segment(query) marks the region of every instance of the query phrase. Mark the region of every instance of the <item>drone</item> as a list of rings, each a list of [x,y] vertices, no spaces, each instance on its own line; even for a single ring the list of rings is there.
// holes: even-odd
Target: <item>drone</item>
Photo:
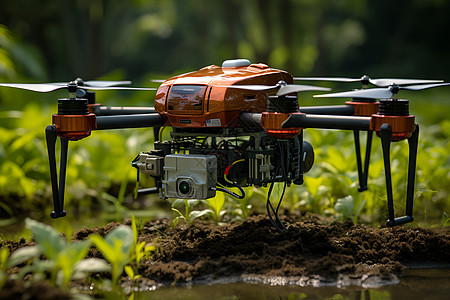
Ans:
[[[419,128],[414,116],[409,114],[408,100],[396,99],[397,93],[402,90],[420,90],[450,84],[437,80],[397,79],[372,79],[366,75],[360,78],[313,77],[297,78],[285,71],[272,68],[262,63],[253,64],[248,59],[233,59],[224,61],[221,66],[211,65],[198,70],[161,81],[159,88],[138,88],[123,86],[132,83],[127,81],[85,81],[78,79],[69,83],[29,84],[2,83],[0,86],[17,88],[39,92],[68,89],[69,98],[58,99],[58,112],[52,116],[52,124],[45,128],[52,188],[54,209],[50,215],[54,219],[66,216],[64,209],[64,195],[69,141],[77,141],[88,137],[92,131],[128,128],[153,128],[155,134],[154,149],[138,153],[130,164],[140,173],[154,178],[156,186],[137,190],[140,195],[155,193],[161,198],[210,199],[220,192],[242,200],[245,196],[244,186],[269,187],[266,208],[271,222],[280,231],[287,230],[277,215],[286,186],[304,184],[303,176],[312,168],[314,161],[314,147],[303,138],[303,132],[309,128],[349,130],[354,132],[359,185],[358,191],[362,192],[368,189],[367,183],[373,131],[381,140],[384,163],[388,209],[387,227],[413,222],[413,203]],[[404,216],[395,217],[390,164],[390,144],[402,140],[408,140],[409,156],[407,177],[406,212]],[[352,98],[343,105],[300,107],[298,101],[298,94],[306,91],[331,91],[324,87],[294,84],[294,81],[312,81],[362,82],[363,89],[350,91],[315,95],[317,97]],[[156,91],[154,107],[108,107],[95,102],[96,90],[131,90]],[[283,192],[276,208],[271,205],[270,197],[275,182],[284,183]],[[367,143],[363,168],[360,142],[360,132],[367,132]],[[61,144],[59,179],[57,170],[55,150],[58,136]],[[171,127],[170,139],[163,140],[161,134],[165,127]],[[368,88],[368,84],[378,88]]]

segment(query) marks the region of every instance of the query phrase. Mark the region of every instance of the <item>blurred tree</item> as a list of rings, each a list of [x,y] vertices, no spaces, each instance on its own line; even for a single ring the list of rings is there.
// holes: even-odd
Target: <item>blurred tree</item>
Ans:
[[[231,0],[213,1],[199,0],[127,1],[113,0],[39,1],[17,0],[13,2],[4,2],[0,11],[0,23],[7,26],[17,41],[41,55],[51,80],[71,79],[76,76],[92,79],[122,68],[126,77],[137,79],[154,72],[165,74],[194,69],[210,64],[219,64],[227,58],[245,57],[255,62],[264,62],[278,68],[285,68],[298,75],[314,74],[319,75],[348,75],[357,76],[367,72],[374,76],[391,76],[439,77],[445,79],[450,73],[450,60],[446,59],[447,51],[450,41],[442,37],[449,25],[450,2],[443,0],[422,1],[418,0],[377,1],[357,0]],[[34,70],[25,75],[41,80],[45,79],[45,73]],[[34,54],[33,58],[39,60],[39,55]],[[19,59],[27,59],[24,54]],[[18,63],[11,57],[13,63]]]

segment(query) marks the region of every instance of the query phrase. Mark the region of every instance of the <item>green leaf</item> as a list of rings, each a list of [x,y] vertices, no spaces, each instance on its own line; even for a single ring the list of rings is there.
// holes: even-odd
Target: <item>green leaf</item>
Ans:
[[[66,246],[66,242],[64,238],[62,238],[58,232],[50,226],[36,221],[28,218],[25,220],[26,228],[32,232],[37,245],[44,255],[49,259],[56,260],[59,254]]]
[[[133,268],[131,266],[127,265],[124,269],[126,274],[132,279],[133,279],[135,275],[134,272]]]
[[[95,273],[106,272],[110,272],[111,268],[111,267],[105,260],[97,258],[87,258],[89,259],[85,259],[81,260],[74,265],[74,271],[76,272]]]
[[[117,257],[117,256],[112,245],[109,244],[104,238],[99,235],[92,235],[89,237],[91,240],[102,254],[108,262],[115,262]]]
[[[210,211],[212,210],[206,209],[205,210],[199,211],[193,211],[189,214],[189,218],[191,221],[191,222],[197,218],[198,218],[205,215],[206,214]]]
[[[6,270],[7,266],[7,263],[10,252],[9,248],[5,247],[0,249],[0,271],[2,271]]]
[[[206,200],[206,201],[208,205],[213,211],[216,216],[220,216],[220,213],[224,205],[225,201],[225,197],[223,193],[216,193],[216,196],[212,198]]]
[[[38,247],[36,246],[25,246],[27,247],[20,248],[13,252],[8,261],[7,265],[8,267],[12,267],[25,262],[35,257],[38,257],[41,253]]]
[[[350,194],[349,196],[342,198],[338,199],[335,204],[334,208],[337,212],[342,214],[345,218],[350,218],[353,216],[354,212],[354,200],[353,198]]]
[[[173,207],[177,207],[184,206],[185,205],[185,201],[182,199],[176,199],[172,204],[172,209]]]
[[[69,244],[65,251],[69,256],[72,263],[73,264],[74,264],[84,258],[85,258],[89,250],[89,245],[90,247],[91,241],[89,240],[86,240],[82,241],[74,242],[70,244]]]
[[[319,188],[322,184],[324,180],[324,178],[322,177],[312,178],[314,177],[305,177],[305,185],[306,185],[308,190],[312,195],[314,197],[316,196],[319,190]]]
[[[186,218],[185,217],[179,210],[172,207],[172,210],[178,215],[177,218],[183,219],[185,220]]]
[[[127,226],[123,225],[122,225],[115,228],[105,237],[105,241],[108,243],[112,246],[117,245],[117,242],[120,242],[121,246],[121,253],[125,254],[129,253],[133,245],[133,232],[131,228]]]
[[[132,224],[133,238],[133,242],[136,246],[137,242],[137,238],[138,234],[136,222],[135,216],[132,213],[131,217],[132,219],[131,226]]]

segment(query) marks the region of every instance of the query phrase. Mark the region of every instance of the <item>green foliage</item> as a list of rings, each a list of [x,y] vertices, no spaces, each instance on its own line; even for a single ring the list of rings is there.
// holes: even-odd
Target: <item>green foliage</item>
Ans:
[[[30,219],[26,219],[26,226],[33,234],[36,243],[36,247],[38,251],[34,250],[36,254],[43,254],[48,260],[48,265],[50,269],[52,282],[56,284],[58,279],[58,286],[66,287],[75,270],[74,265],[86,257],[90,244],[89,240],[69,243],[55,230],[49,226]],[[33,252],[31,247],[21,258],[26,260],[27,256],[31,256]],[[18,257],[14,257],[13,258],[18,259]],[[58,275],[61,278],[57,278]]]
[[[7,272],[6,274],[7,267],[7,263],[10,251],[8,250],[10,249],[5,247],[0,249],[0,291],[2,288],[7,280]]]
[[[115,228],[103,238],[99,235],[91,235],[90,239],[104,257],[111,265],[112,286],[116,288],[119,279],[123,272],[126,265],[132,260],[133,240],[133,232],[131,228],[127,226],[122,225]]]
[[[194,220],[198,218],[207,214],[209,210],[204,210],[200,211],[196,210],[193,209],[195,205],[196,205],[201,202],[199,200],[177,199],[172,203],[172,209],[175,213],[175,217],[173,221],[173,226],[177,226],[175,225],[181,220],[183,220],[187,222],[188,226],[192,225]],[[183,204],[185,208],[185,212],[184,214],[179,210],[175,207],[183,206]]]
[[[207,216],[212,218],[214,221],[216,225],[220,222],[221,218],[226,212],[224,208],[225,201],[225,197],[224,193],[220,192],[218,192],[215,197],[202,201],[209,209],[205,211]]]
[[[26,219],[26,226],[33,234],[36,244],[35,246],[29,246],[18,249],[9,257],[9,248],[4,248],[0,250],[0,260],[1,264],[0,273],[0,284],[6,280],[6,269],[22,264],[26,264],[26,266],[22,267],[19,273],[10,278],[21,279],[28,273],[31,273],[33,280],[40,280],[46,278],[46,273],[50,273],[50,282],[61,287],[66,288],[71,279],[78,279],[85,278],[88,272],[97,272],[108,271],[108,266],[101,261],[96,259],[83,259],[86,257],[90,244],[89,240],[78,242],[69,242],[61,236],[50,226],[30,219]],[[46,259],[40,259],[42,255]]]

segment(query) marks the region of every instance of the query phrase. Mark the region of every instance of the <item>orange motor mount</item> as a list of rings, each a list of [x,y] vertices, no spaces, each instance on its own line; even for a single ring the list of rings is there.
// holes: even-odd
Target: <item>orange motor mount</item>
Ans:
[[[283,128],[282,125],[289,117],[293,113],[299,113],[298,101],[296,96],[289,96],[268,96],[268,112],[262,112],[261,122],[262,126],[267,134],[274,137],[283,139],[286,138],[291,138],[299,135],[302,129],[296,128]]]
[[[380,101],[379,111],[377,114],[373,114],[371,119],[370,126],[370,130],[376,131],[378,136],[380,136],[380,129],[383,124],[387,124],[391,127],[392,131],[392,141],[398,141],[410,138],[415,129],[415,117],[409,114],[409,101],[402,99],[384,99]]]
[[[53,123],[56,127],[58,136],[66,138],[75,141],[89,136],[92,130],[96,129],[96,116],[92,113],[89,112],[88,103],[88,99],[72,98],[58,99],[58,114],[53,114],[52,119]]]

